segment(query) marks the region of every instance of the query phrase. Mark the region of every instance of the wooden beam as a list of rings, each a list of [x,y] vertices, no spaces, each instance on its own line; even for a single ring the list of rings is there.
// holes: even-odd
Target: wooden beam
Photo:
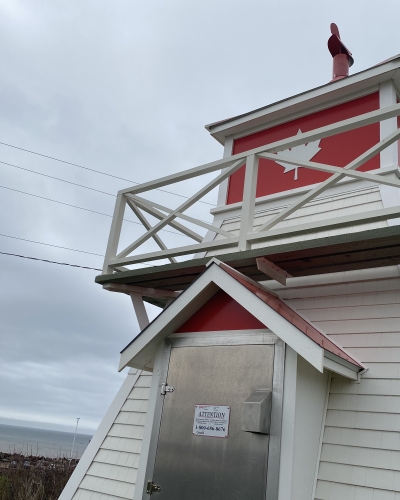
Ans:
[[[112,283],[108,283],[103,285],[103,289],[113,292],[117,292],[126,294],[131,295],[129,294],[136,293],[148,297],[163,298],[167,299],[172,298],[176,298],[179,294],[179,292],[172,291],[152,288],[146,287],[141,287],[132,285],[124,284]]]
[[[286,287],[286,282],[287,278],[291,278],[293,276],[269,260],[264,257],[256,258],[257,268],[258,270],[265,274],[269,277],[277,281]]]
[[[141,332],[144,328],[146,328],[150,322],[148,316],[143,300],[142,295],[137,293],[131,293],[130,295],[135,311]]]

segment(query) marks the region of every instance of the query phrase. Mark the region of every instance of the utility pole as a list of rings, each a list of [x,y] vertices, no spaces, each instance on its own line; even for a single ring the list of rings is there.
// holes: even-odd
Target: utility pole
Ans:
[[[75,441],[77,430],[80,418],[77,418],[77,420],[74,436],[72,445],[71,450],[70,459],[70,463],[71,463],[73,452]]]

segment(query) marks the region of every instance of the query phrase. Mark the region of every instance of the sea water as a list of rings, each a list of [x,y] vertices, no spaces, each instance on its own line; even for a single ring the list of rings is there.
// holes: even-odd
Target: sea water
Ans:
[[[0,424],[0,452],[11,453],[19,453],[25,455],[43,456],[51,458],[64,457],[70,458],[74,435],[74,433],[25,427]],[[93,436],[89,435],[76,433],[76,436],[73,451],[73,458],[80,458]]]

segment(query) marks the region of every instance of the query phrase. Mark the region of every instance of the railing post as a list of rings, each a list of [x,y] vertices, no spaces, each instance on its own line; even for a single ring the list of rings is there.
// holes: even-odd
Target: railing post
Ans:
[[[126,202],[126,198],[123,194],[118,194],[116,200],[108,242],[104,261],[102,274],[110,274],[113,270],[108,264],[110,260],[116,257],[120,236],[125,208]]]
[[[251,246],[246,239],[249,233],[253,232],[253,227],[255,204],[258,170],[258,157],[252,153],[251,155],[247,156],[246,163],[245,179],[244,184],[243,197],[241,218],[238,249],[241,251],[246,250]]]

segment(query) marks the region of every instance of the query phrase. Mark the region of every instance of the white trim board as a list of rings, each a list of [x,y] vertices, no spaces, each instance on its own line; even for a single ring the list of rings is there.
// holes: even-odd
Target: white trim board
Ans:
[[[129,370],[128,374],[126,378],[95,433],[78,464],[62,492],[58,500],[71,500],[75,494],[101,446],[119,413],[122,407],[141,374],[140,370]]]
[[[297,375],[297,353],[289,347],[286,347],[285,354],[284,386],[283,395],[282,431],[281,438],[281,446],[278,500],[291,500],[292,496],[291,492],[292,488],[293,465],[294,455],[294,443],[296,415],[296,397]]]

